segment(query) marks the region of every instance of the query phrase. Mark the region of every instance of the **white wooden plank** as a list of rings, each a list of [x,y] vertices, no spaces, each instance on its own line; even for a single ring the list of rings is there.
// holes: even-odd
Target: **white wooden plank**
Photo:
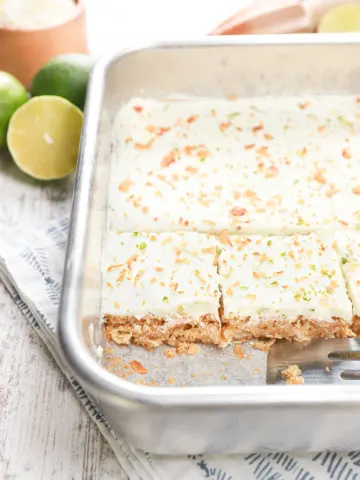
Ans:
[[[2,479],[18,480],[70,480],[90,480],[125,479],[126,477],[110,448],[73,394],[66,380],[45,347],[19,311],[2,285],[0,285],[0,470]],[[43,184],[27,179],[13,164],[7,155],[0,154],[0,221],[10,226],[19,222],[30,229],[48,220],[68,212],[72,189],[72,181],[47,184]]]

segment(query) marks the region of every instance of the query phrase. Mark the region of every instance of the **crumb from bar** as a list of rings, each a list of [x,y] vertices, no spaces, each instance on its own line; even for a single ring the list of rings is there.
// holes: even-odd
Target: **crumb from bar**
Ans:
[[[249,356],[245,354],[242,344],[236,344],[234,347],[233,351],[235,356],[240,360],[247,358],[249,358]]]
[[[135,382],[135,384],[140,385],[154,387],[160,387],[160,384],[153,379],[152,379],[149,381],[147,381],[143,379],[137,379]]]
[[[111,373],[118,375],[120,371],[122,374],[123,364],[123,360],[121,356],[117,355],[115,349],[111,347],[108,347],[104,349],[104,365],[107,370]]]
[[[326,366],[324,369],[324,370],[326,373],[330,373],[330,367]]]
[[[285,379],[290,378],[288,377],[300,376],[302,373],[298,365],[291,365],[289,366],[283,370],[282,371],[282,377]]]
[[[172,385],[173,384],[176,382],[176,378],[174,377],[168,377],[168,384]]]
[[[290,379],[286,381],[286,384],[299,385],[305,384],[304,383],[304,378],[301,376],[297,377],[295,377]]]
[[[199,352],[199,347],[195,344],[180,344],[176,347],[176,351],[178,355],[188,355],[190,356],[194,355]]]
[[[124,367],[115,374],[121,379],[128,380],[129,375],[131,378],[134,374],[134,372],[129,365],[125,364],[127,365],[122,366]]]
[[[173,358],[177,356],[177,353],[175,348],[168,348],[164,351],[164,355],[168,358]]]
[[[198,345],[194,344],[190,344],[188,348],[187,356],[188,355],[193,355],[197,354],[200,350]]]
[[[148,373],[148,371],[139,361],[135,360],[131,360],[129,363],[129,365],[135,373],[140,374],[144,374]]]
[[[179,355],[183,355],[187,354],[188,350],[188,345],[186,344],[181,344],[176,347],[176,353]]]
[[[302,372],[298,366],[299,365],[291,365],[281,371],[281,375],[284,380],[285,380],[286,384],[291,385],[303,384],[304,383],[304,379],[302,375]]]
[[[277,340],[273,339],[268,339],[270,340],[263,340],[253,341],[249,342],[252,348],[267,353],[269,352],[271,347],[275,342]]]

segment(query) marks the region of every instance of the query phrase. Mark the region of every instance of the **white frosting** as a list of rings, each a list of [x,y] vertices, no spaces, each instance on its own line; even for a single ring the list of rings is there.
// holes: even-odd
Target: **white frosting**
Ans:
[[[157,101],[149,99],[133,99],[120,110],[115,122],[110,195],[110,225],[118,231],[176,231],[180,230],[213,231],[225,229],[235,233],[240,229],[244,233],[274,234],[331,229],[346,222],[352,225],[360,220],[360,190],[355,189],[360,175],[360,105],[355,96],[335,96],[295,97],[272,97],[250,98],[233,101],[222,99],[193,99],[186,101]]]
[[[316,321],[331,321],[333,317],[339,317],[350,323],[352,319],[352,309],[341,272],[339,261],[330,239],[311,234],[310,235],[272,236],[230,236],[231,245],[222,245],[219,260],[220,276],[225,318],[242,317],[250,317],[250,322],[258,323],[260,318],[294,320],[300,315]]]
[[[318,322],[331,321],[334,316],[352,322],[352,308],[341,271],[345,276],[355,313],[360,314],[360,234],[344,230],[360,226],[360,102],[355,96],[333,96],[235,99],[190,99],[159,101],[148,99],[133,99],[120,110],[114,124],[107,235],[103,281],[103,312],[119,316],[158,317],[177,323],[211,314],[218,318],[219,282],[223,293],[225,317],[248,317],[255,324],[262,318],[294,320],[300,315]],[[231,233],[232,246],[220,244],[219,277],[214,259],[217,240],[205,233],[193,233],[198,232],[226,232]],[[345,232],[336,232],[339,257],[332,246],[331,233],[340,228]],[[139,230],[152,233],[131,234]]]
[[[341,266],[351,300],[352,301],[354,314],[360,315],[360,232],[347,230],[349,231],[340,231],[336,232],[336,247],[339,253]]]
[[[139,319],[148,316],[165,318],[168,322],[181,323],[182,321],[197,320],[203,315],[210,314],[218,320],[219,295],[219,280],[216,263],[216,240],[206,235],[189,232],[185,233],[167,233],[155,234],[131,233],[118,234],[108,231],[103,270],[103,301],[102,308],[104,313],[120,316],[134,316]]]

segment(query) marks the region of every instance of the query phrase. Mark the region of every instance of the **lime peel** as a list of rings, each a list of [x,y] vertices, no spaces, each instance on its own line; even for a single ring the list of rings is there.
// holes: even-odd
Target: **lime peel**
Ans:
[[[66,54],[57,56],[41,67],[41,68],[34,76],[31,87],[31,93],[32,97],[38,96],[51,95],[59,96],[66,99],[83,110],[85,102],[88,82],[90,73],[92,69],[93,63],[92,59],[88,56],[83,54]]]
[[[8,73],[0,71],[0,150],[6,146],[6,135],[10,119],[14,112],[22,105],[28,101],[28,94],[24,86],[14,77]]]

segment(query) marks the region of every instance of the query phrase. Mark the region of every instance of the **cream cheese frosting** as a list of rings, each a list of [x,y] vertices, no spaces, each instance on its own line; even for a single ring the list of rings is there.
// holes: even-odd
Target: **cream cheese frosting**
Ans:
[[[224,99],[197,99],[162,101],[134,98],[121,108],[114,124],[112,169],[109,199],[109,224],[115,230],[127,232],[141,229],[145,231],[175,231],[192,230],[206,232],[225,229],[233,233],[283,234],[331,229],[339,225],[360,221],[360,186],[356,180],[360,174],[360,103],[355,96],[331,96],[293,97],[267,97],[232,100]]]
[[[219,260],[219,267],[225,319],[242,318],[250,317],[250,322],[256,323],[268,319],[274,319],[294,321],[300,316],[306,319],[329,322],[335,317],[352,322],[352,306],[347,294],[344,280],[341,273],[339,259],[332,245],[332,239],[315,234],[303,235],[296,234],[289,236],[230,236],[227,245],[222,245]]]
[[[353,230],[349,230],[345,231],[336,231],[336,248],[339,254],[341,267],[353,306],[354,315],[360,315],[360,232]]]
[[[120,317],[135,317],[139,319],[150,317],[162,318],[169,322],[179,323],[199,320],[202,316],[210,314],[215,320],[219,320],[218,312],[220,292],[216,261],[216,240],[208,235],[189,232],[183,233],[129,233],[119,234],[108,232],[104,261],[103,286],[103,301],[102,308],[104,313]]]

